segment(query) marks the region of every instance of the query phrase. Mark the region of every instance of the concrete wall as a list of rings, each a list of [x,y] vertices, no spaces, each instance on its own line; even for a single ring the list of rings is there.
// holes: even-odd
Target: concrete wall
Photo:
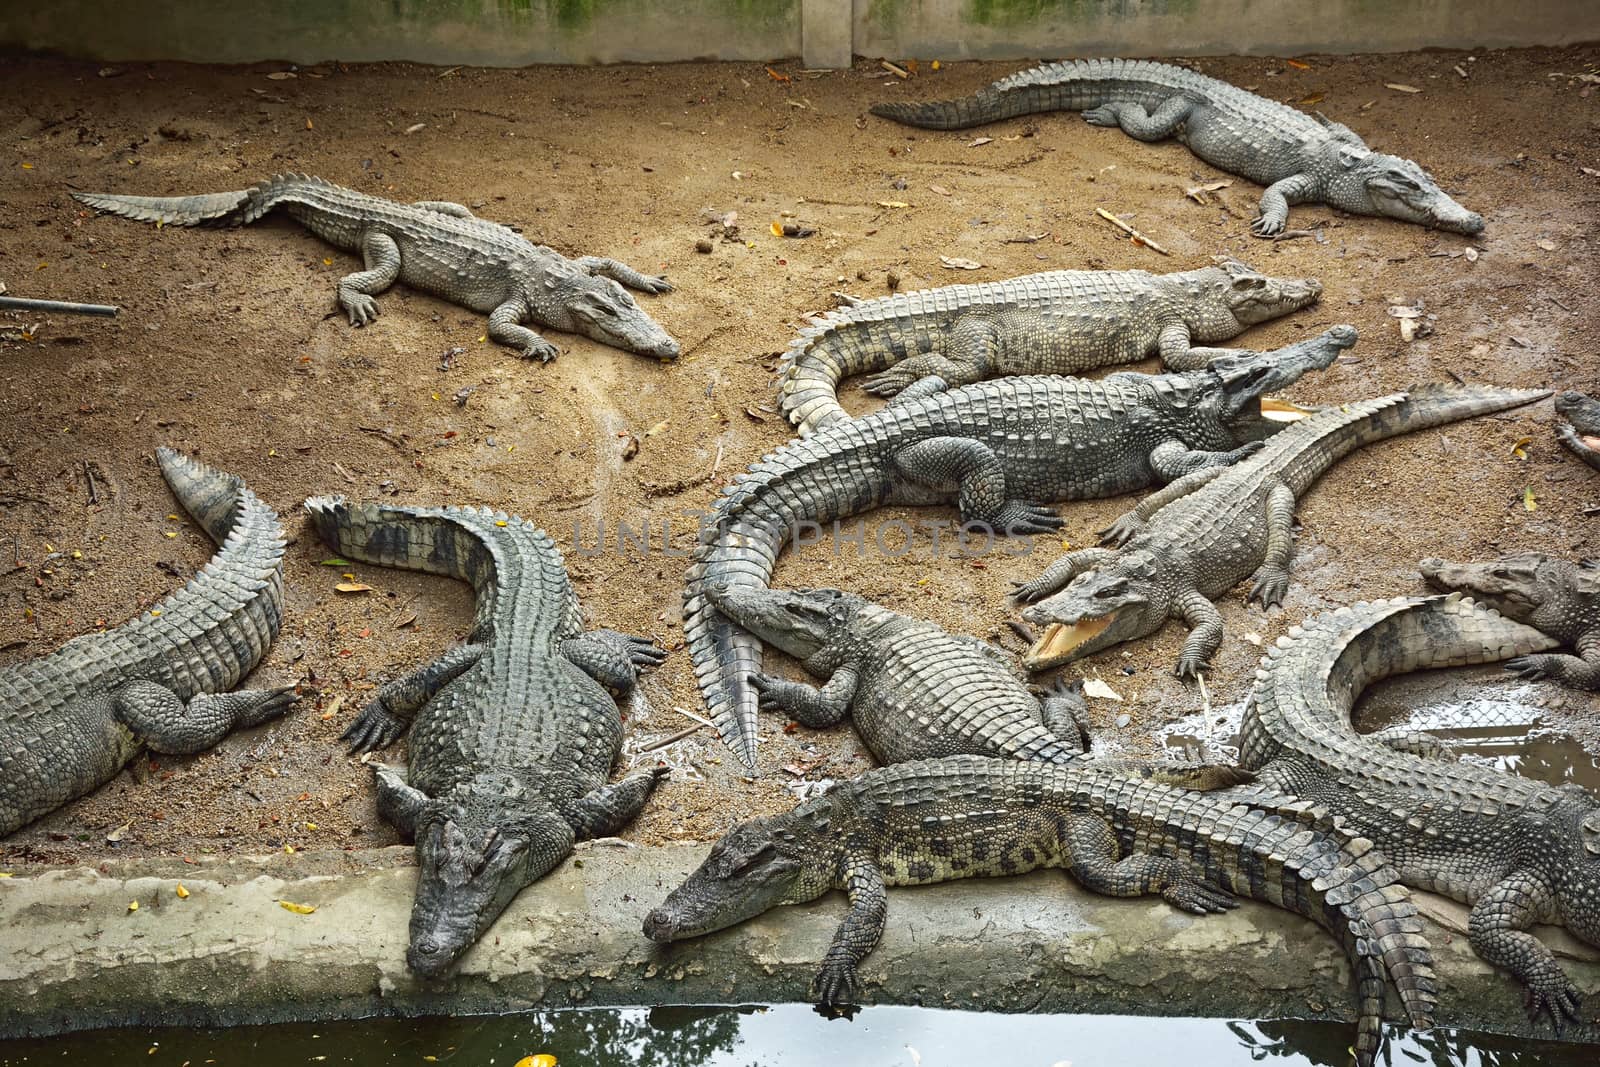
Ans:
[[[403,60],[442,64],[510,65],[698,59],[774,60],[801,55],[810,66],[846,66],[850,55],[940,58],[1012,58],[1102,54],[1147,55],[1397,51],[1421,48],[1567,44],[1600,39],[1600,3],[1591,0],[1395,0],[1242,0],[387,0],[120,0],[51,0],[0,4],[0,47],[44,50],[107,61],[170,59],[228,63],[275,59],[297,62]]]

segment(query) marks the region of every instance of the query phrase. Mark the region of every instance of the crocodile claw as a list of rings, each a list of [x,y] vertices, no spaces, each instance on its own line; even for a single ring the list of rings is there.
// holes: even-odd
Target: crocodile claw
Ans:
[[[1269,570],[1264,568],[1258,573],[1248,598],[1249,601],[1259,600],[1264,608],[1282,605],[1287,590],[1289,579],[1286,573],[1275,569]]]
[[[859,1002],[858,992],[859,982],[856,969],[851,963],[841,962],[825,962],[812,984],[811,991],[819,1011],[834,1017],[842,1015],[848,1019]]]
[[[869,395],[886,398],[895,396],[911,384],[914,379],[908,375],[891,370],[869,376],[863,379],[862,388]]]
[[[1013,501],[1004,504],[992,527],[1010,536],[1050,533],[1060,529],[1064,524],[1064,519],[1051,508]]]
[[[1531,1022],[1537,1024],[1542,1016],[1548,1016],[1557,1037],[1561,1036],[1567,1021],[1578,1021],[1583,996],[1564,974],[1555,968],[1554,975],[1539,975],[1524,989],[1524,1005]]]
[[[1144,529],[1146,522],[1133,512],[1128,512],[1118,517],[1110,526],[1097,532],[1101,542],[1119,547],[1124,545]]]
[[[668,652],[657,644],[654,639],[626,634],[628,642],[627,652],[632,663],[636,667],[645,668],[658,666],[668,658]]]
[[[1174,671],[1175,676],[1186,681],[1198,679],[1208,665],[1206,659],[1199,654],[1186,652],[1181,654]]]
[[[1085,121],[1092,125],[1107,127],[1116,127],[1120,125],[1116,108],[1108,104],[1083,111],[1082,116]]]
[[[350,293],[343,301],[351,326],[359,328],[376,320],[379,315],[378,304],[372,296],[361,293]]]
[[[647,276],[642,284],[637,288],[641,291],[651,294],[659,294],[672,292],[674,288],[664,276]]]
[[[531,342],[522,351],[522,357],[529,359],[537,358],[543,363],[547,363],[554,359],[559,353],[558,347],[552,343],[542,338],[535,342]]]
[[[1171,905],[1192,914],[1218,914],[1237,908],[1239,901],[1230,894],[1196,879],[1183,879],[1162,889],[1161,896]]]
[[[406,723],[388,711],[380,701],[375,700],[366,706],[357,718],[341,735],[341,739],[351,742],[349,752],[355,754],[381,749],[394,741],[405,731]]]
[[[1520,678],[1527,680],[1540,680],[1551,676],[1552,672],[1549,663],[1550,657],[1543,655],[1523,655],[1507,660],[1504,664],[1504,669],[1514,673]]]
[[[1251,222],[1250,227],[1251,233],[1258,237],[1273,237],[1281,233],[1284,228],[1284,221],[1263,215],[1258,217]]]

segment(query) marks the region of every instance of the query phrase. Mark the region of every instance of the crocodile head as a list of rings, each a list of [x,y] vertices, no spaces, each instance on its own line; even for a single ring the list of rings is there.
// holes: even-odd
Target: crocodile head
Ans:
[[[1236,429],[1264,421],[1273,429],[1281,429],[1284,424],[1304,418],[1314,411],[1270,395],[1288,387],[1309,371],[1325,369],[1333,364],[1339,354],[1355,345],[1359,335],[1352,325],[1337,325],[1312,338],[1270,351],[1231,350],[1211,360],[1204,371],[1217,377],[1222,389],[1220,414],[1223,422]]]
[[[427,805],[419,815],[414,833],[419,876],[410,925],[409,968],[422,977],[437,977],[446,971],[480,938],[522,889],[551,870],[571,851],[575,834],[570,824],[536,792],[504,775],[481,775],[468,780]]]
[[[1600,470],[1600,402],[1578,392],[1569,390],[1562,393],[1555,400],[1556,414],[1567,423],[1558,429],[1558,435],[1567,447],[1592,467]]]
[[[811,659],[842,635],[859,609],[868,603],[864,598],[833,589],[804,589],[782,590],[754,587],[719,586],[707,590],[707,597],[719,612],[763,641],[802,661]]]
[[[665,330],[638,306],[625,288],[613,279],[594,275],[575,268],[561,271],[546,270],[541,284],[530,284],[525,293],[532,317],[554,329],[583,335],[609,346],[662,359],[675,359],[680,353],[679,345]]]
[[[656,942],[670,942],[727,928],[782,904],[805,902],[822,895],[827,890],[840,845],[828,836],[826,820],[808,819],[800,811],[756,818],[738,825],[714,845],[704,862],[656,908],[647,915],[643,928],[645,935]]]
[[[1316,279],[1266,276],[1236,259],[1220,258],[1212,275],[1216,280],[1214,286],[1200,292],[1200,314],[1204,318],[1212,311],[1218,312],[1220,330],[1212,332],[1205,321],[1191,322],[1192,331],[1198,340],[1224,340],[1236,335],[1239,329],[1283,316],[1316,303],[1322,292],[1322,284]]]
[[[1031,671],[1042,671],[1155,632],[1168,618],[1170,598],[1156,555],[1147,549],[1124,550],[1112,563],[1075,577],[1064,589],[1022,611],[1024,619],[1045,629],[1024,655],[1024,665]]]
[[[1574,644],[1585,634],[1600,627],[1600,561],[1588,560],[1579,564],[1538,553],[1521,553],[1486,563],[1455,563],[1436,558],[1423,559],[1418,566],[1425,579],[1436,588],[1463,593],[1490,605],[1513,620],[1524,622],[1565,643]]]
[[[1409,159],[1367,150],[1363,145],[1341,141],[1329,147],[1336,155],[1333,178],[1327,190],[1327,203],[1353,213],[1394,218],[1465,235],[1476,235],[1483,231],[1486,223],[1481,215],[1468,211],[1442,190],[1425,170]]]

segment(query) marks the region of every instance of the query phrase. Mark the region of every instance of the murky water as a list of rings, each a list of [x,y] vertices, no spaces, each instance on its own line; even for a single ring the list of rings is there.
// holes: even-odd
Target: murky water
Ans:
[[[1129,1064],[1182,1064],[1191,1067],[1223,1067],[1264,1061],[1345,1067],[1353,1029],[1338,1023],[1057,1015],[999,1015],[897,1007],[867,1008],[852,1021],[824,1020],[802,1005],[730,1007],[580,1010],[493,1016],[300,1024],[218,1030],[125,1029],[42,1040],[0,1043],[0,1067],[48,1064],[142,1064],[151,1067],[318,1064],[378,1067],[432,1063],[508,1067],[539,1053],[551,1054],[562,1067],[804,1067],[810,1065],[881,1067],[1063,1067],[1124,1067]],[[1388,1031],[1387,1063],[1471,1067],[1593,1067],[1595,1049],[1444,1029],[1414,1033],[1395,1028]]]

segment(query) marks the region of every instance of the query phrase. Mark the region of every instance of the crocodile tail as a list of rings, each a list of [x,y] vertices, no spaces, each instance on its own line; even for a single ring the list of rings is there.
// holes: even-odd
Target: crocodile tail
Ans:
[[[234,528],[239,509],[247,490],[239,477],[216,469],[172,448],[160,447],[155,453],[164,478],[184,509],[208,534],[220,546]]]
[[[849,417],[836,396],[838,383],[846,377],[887,368],[909,353],[895,341],[895,332],[881,324],[898,313],[904,297],[893,297],[836,310],[811,320],[787,349],[780,364],[777,386],[779,409],[803,437],[830,423]]]
[[[904,102],[873,105],[872,114],[916,127],[946,130],[963,129],[1023,115],[1054,111],[1091,109],[1112,99],[1145,99],[1149,93],[1151,102],[1182,88],[1198,77],[1191,72],[1158,62],[1120,59],[1093,59],[1047,63],[1014,73],[966,97],[951,100],[917,103]]]
[[[895,102],[875,104],[869,109],[872,114],[906,125],[935,130],[950,130],[965,129],[1016,116],[1046,109],[1042,107],[1019,106],[1027,103],[1020,94],[1003,95],[991,84],[966,97],[939,101],[915,102]]]
[[[255,221],[309,184],[322,185],[322,180],[299,174],[279,174],[244,190],[179,197],[154,197],[93,193],[71,193],[75,199],[102,212],[156,224],[188,227],[244,225]]]

